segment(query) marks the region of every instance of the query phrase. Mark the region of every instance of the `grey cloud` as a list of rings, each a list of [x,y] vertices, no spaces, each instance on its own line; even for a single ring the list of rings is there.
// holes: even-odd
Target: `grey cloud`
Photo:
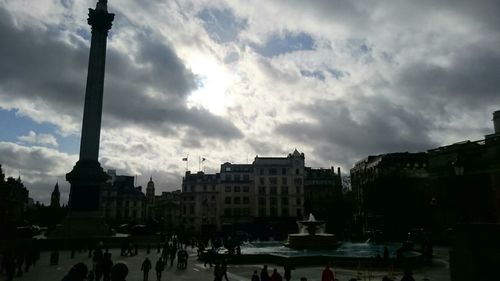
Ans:
[[[145,31],[136,35],[137,52],[133,58],[112,47],[108,48],[103,117],[104,125],[123,126],[130,124],[137,124],[153,129],[154,134],[175,133],[176,126],[186,126],[197,130],[206,137],[239,138],[242,134],[239,129],[230,122],[205,110],[187,107],[186,100],[188,95],[196,86],[196,77],[183,63],[170,45],[161,43],[159,38]],[[3,42],[0,46],[0,90],[14,100],[29,100],[42,102],[53,108],[54,113],[70,116],[78,123],[81,116],[87,69],[88,47],[84,40],[75,35],[69,35],[71,44],[63,40],[61,31],[56,27],[46,25],[46,29],[27,26],[20,29],[14,25],[14,20],[7,10],[0,8],[0,32],[3,37]]]
[[[428,135],[433,126],[426,117],[393,104],[383,99],[378,100],[366,98],[363,102],[365,106],[359,105],[354,108],[345,102],[339,100],[335,101],[317,101],[303,110],[317,121],[313,123],[303,122],[294,122],[282,124],[276,127],[277,132],[299,142],[308,144],[314,147],[314,155],[328,161],[334,160],[341,163],[350,164],[366,155],[399,151],[418,151],[432,148],[435,144]],[[354,110],[363,112],[361,121],[356,119],[353,114]]]
[[[451,102],[473,110],[479,110],[492,103],[500,103],[500,97],[499,91],[500,87],[500,52],[496,49],[492,49],[476,46],[469,46],[458,51],[451,58],[451,65],[446,67],[430,63],[424,60],[418,63],[405,65],[396,77],[395,90],[399,90],[409,96],[417,104],[426,106],[426,103],[432,103],[443,106]]]

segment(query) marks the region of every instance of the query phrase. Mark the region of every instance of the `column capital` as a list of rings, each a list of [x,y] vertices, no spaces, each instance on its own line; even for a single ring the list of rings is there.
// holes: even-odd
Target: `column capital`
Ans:
[[[89,17],[87,21],[88,23],[92,28],[92,32],[97,31],[105,31],[106,33],[111,29],[115,14],[109,13],[105,10],[97,9],[93,9],[89,8]]]

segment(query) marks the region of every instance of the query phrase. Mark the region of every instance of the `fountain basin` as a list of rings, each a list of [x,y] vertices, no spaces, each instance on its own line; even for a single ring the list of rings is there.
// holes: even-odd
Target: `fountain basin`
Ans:
[[[335,236],[336,235],[331,234],[323,233],[313,235],[298,233],[296,234],[289,234],[287,243],[285,245],[288,247],[299,248],[310,249],[329,248],[327,249],[335,248],[339,246],[339,244]]]

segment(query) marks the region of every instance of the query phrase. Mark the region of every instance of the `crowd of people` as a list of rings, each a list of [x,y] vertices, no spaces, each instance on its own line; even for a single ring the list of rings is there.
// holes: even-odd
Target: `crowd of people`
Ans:
[[[29,272],[30,268],[35,266],[40,258],[40,250],[37,244],[33,244],[18,250],[6,249],[2,252],[1,256],[0,269],[0,273],[5,275],[7,281],[11,281],[15,277],[20,277],[24,274]]]
[[[199,258],[205,261],[205,266],[214,264],[213,273],[214,281],[229,281],[228,274],[228,264],[231,254],[221,258],[214,249],[213,244],[209,250],[205,250],[205,244],[200,241],[191,241],[187,243],[182,243],[175,237],[169,237],[156,245],[157,258],[154,262],[147,256],[142,262],[140,269],[143,275],[143,281],[150,281],[150,272],[154,269],[156,281],[161,281],[164,270],[169,263],[172,268],[177,256],[177,269],[186,269],[189,255],[186,249],[189,245],[193,248],[198,245]],[[104,248],[102,244],[94,248],[89,247],[88,256],[92,262],[89,269],[85,263],[79,262],[74,265],[61,281],[81,281],[85,280],[92,281],[124,281],[129,272],[128,266],[123,263],[113,263],[109,248]],[[40,248],[35,245],[20,251],[4,251],[1,256],[0,273],[6,276],[5,280],[10,281],[29,272],[30,268],[36,265],[40,257]],[[277,268],[269,269],[265,264],[259,273],[256,269],[250,277],[252,281],[292,281],[292,273],[295,268],[292,264],[286,263],[281,274]],[[120,256],[138,256],[139,245],[125,241],[121,247]],[[337,280],[329,264],[321,271],[321,281],[332,281]],[[414,281],[411,270],[407,270],[400,281]],[[53,251],[50,256],[50,264],[58,264],[58,251]],[[301,276],[293,280],[307,281],[307,277]],[[388,249],[384,248],[383,258],[388,258]],[[146,247],[146,253],[150,255],[151,247],[148,243]],[[381,281],[392,281],[396,280],[385,276]],[[75,249],[71,248],[71,259],[75,254]]]

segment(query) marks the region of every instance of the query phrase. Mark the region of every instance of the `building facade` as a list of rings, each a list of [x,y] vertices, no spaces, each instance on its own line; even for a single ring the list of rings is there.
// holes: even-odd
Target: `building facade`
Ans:
[[[14,235],[15,227],[19,226],[20,222],[23,222],[23,217],[27,208],[29,200],[29,192],[22,182],[19,176],[17,180],[9,176],[6,180],[1,165],[0,166],[0,238],[6,238]]]
[[[355,217],[357,224],[361,226],[363,231],[382,230],[387,234],[397,236],[414,227],[422,227],[426,222],[427,218],[423,210],[427,210],[431,199],[428,183],[427,155],[425,152],[419,153],[406,153],[391,153],[368,157],[356,163],[350,172],[351,178],[351,187],[357,203]]]
[[[221,165],[219,173],[211,174],[186,172],[182,185],[181,202],[182,225],[191,231],[200,232],[220,230],[224,232],[235,232],[258,233],[267,236],[296,230],[296,220],[304,218],[305,212],[304,206],[306,195],[306,178],[311,189],[323,190],[326,186],[333,189],[340,185],[340,177],[334,173],[326,172],[305,167],[305,155],[296,150],[285,157],[262,157],[256,156],[252,164],[238,164],[226,162]],[[309,179],[306,171],[309,171]]]
[[[109,224],[116,225],[127,223],[132,224],[142,223],[145,221],[146,205],[146,197],[142,191],[142,187],[134,187],[134,176],[129,176],[117,175],[115,170],[108,170],[107,174],[108,174],[110,178],[102,187],[100,191],[100,207],[101,213]]]

